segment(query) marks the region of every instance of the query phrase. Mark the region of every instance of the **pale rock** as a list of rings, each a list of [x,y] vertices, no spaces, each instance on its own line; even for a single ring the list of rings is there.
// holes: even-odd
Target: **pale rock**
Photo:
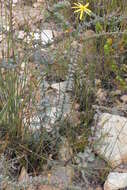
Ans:
[[[100,186],[96,187],[97,188],[93,187],[89,187],[88,190],[102,190],[102,187]]]
[[[102,190],[102,189],[99,185],[98,187],[94,188],[96,187],[89,187],[88,190]]]
[[[44,3],[46,1],[44,0],[37,0],[38,3]]]
[[[117,96],[121,95],[122,91],[121,93],[121,90],[114,90],[116,91],[112,91],[111,94],[113,96]]]
[[[22,30],[18,32],[18,37],[17,35],[18,39],[23,40],[25,36],[25,32]]]
[[[36,115],[34,115],[34,116],[30,118],[30,127],[32,130],[33,131],[39,130],[41,125],[41,119]]]
[[[18,0],[12,0],[13,5],[14,4],[18,3]]]
[[[101,80],[99,79],[95,79],[95,84],[97,87],[101,87]]]
[[[57,36],[57,32],[53,30],[50,30],[47,29],[43,30],[40,32],[29,33],[31,34],[32,37],[33,35],[33,40],[40,40],[43,45],[45,45],[50,42],[53,42],[53,38]],[[29,41],[31,40],[29,39],[28,39]]]
[[[68,85],[68,81],[64,81],[64,82],[55,83],[50,86],[58,91],[63,92],[68,91],[72,91],[72,83],[69,83]]]
[[[54,184],[55,181],[56,185],[57,183],[59,187],[69,187],[67,186],[72,185],[72,181],[74,176],[74,168],[68,165],[64,167],[65,166],[61,166],[59,165],[57,166],[56,166],[52,169],[50,178],[49,180],[51,184]]]
[[[127,163],[127,118],[117,115],[113,115],[108,113],[104,113],[99,116],[99,120],[97,124],[95,136],[97,143],[95,143],[95,148],[96,152],[102,156],[103,156],[103,158],[109,162],[113,168],[121,164],[122,163]]]
[[[62,190],[62,189],[48,185],[40,185],[38,188],[38,190]],[[31,190],[33,190],[32,188]]]
[[[36,187],[32,185],[28,185],[30,186],[25,190],[36,190]]]
[[[39,8],[41,5],[41,3],[37,2],[36,1],[33,5],[34,8]]]
[[[6,186],[5,187],[1,186],[0,187],[1,190],[14,190],[14,188],[9,185],[11,184],[6,184]]]
[[[41,33],[41,39],[43,44],[45,44],[49,42],[52,42],[54,37],[56,36],[56,32],[52,30],[43,30]]]
[[[102,188],[103,187],[99,186],[98,187],[97,186],[95,190],[102,190]]]
[[[8,190],[8,183],[4,181],[0,183],[0,188],[4,190]]]
[[[120,99],[123,103],[127,103],[127,95],[124,95],[120,97]]]
[[[29,180],[29,176],[25,168],[26,167],[22,167],[18,180],[18,182],[22,182],[20,183],[25,182]]]
[[[79,41],[73,41],[71,45],[73,48],[77,48],[78,42]]]
[[[127,164],[122,164],[120,165],[113,170],[114,172],[123,173],[127,173]]]
[[[96,94],[97,98],[97,100],[100,104],[101,103],[106,101],[107,95],[106,91],[105,91],[101,88],[99,88]]]
[[[51,90],[48,90],[46,93],[46,98],[47,96],[49,103],[50,101],[51,108],[49,112],[48,111],[48,115],[49,115],[51,119],[51,123],[54,123],[57,118],[62,114],[64,116],[66,115],[64,114],[69,114],[71,111],[72,105],[71,101],[71,97],[69,93],[67,91],[67,81],[63,81],[65,82],[56,83],[52,85],[51,86]]]
[[[37,186],[33,187],[35,186],[30,186],[26,189],[29,190],[62,190],[62,189],[54,187],[50,185],[39,185],[36,187]]]
[[[80,104],[75,102],[74,103],[74,110],[77,111],[80,109]]]
[[[66,117],[67,118],[71,112],[72,110],[72,105],[71,96],[67,89],[67,81],[63,81],[65,82],[55,83],[50,86],[46,87],[46,89],[42,88],[41,95],[41,106],[42,104],[41,110],[45,110],[38,116],[34,116],[36,117],[31,118],[31,128],[33,131],[40,128],[40,121],[42,122],[43,120],[43,127],[49,131],[49,132],[51,131],[53,126],[57,119],[62,119]],[[79,120],[78,118],[74,121],[79,122]],[[71,87],[68,88],[71,89]]]
[[[94,188],[92,187],[88,187],[88,190],[94,190]]]
[[[106,181],[104,185],[104,190],[117,190],[127,187],[127,173],[121,173],[115,172],[111,172],[108,176]]]

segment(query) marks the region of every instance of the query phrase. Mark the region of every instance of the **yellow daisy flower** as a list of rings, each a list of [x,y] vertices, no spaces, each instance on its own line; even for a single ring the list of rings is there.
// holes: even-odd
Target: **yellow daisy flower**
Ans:
[[[79,11],[80,15],[80,20],[82,20],[84,12],[85,13],[89,15],[91,15],[92,12],[89,8],[88,10],[89,3],[85,4],[87,5],[83,5],[80,3],[74,3],[75,6],[71,8],[74,9],[78,9],[74,11],[74,13],[78,13]]]

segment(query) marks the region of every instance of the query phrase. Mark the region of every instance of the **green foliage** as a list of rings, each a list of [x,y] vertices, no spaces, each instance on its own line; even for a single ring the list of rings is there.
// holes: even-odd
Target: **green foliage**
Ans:
[[[98,33],[103,31],[103,28],[100,22],[97,22],[95,26],[97,34]]]
[[[68,11],[71,7],[71,3],[70,5],[69,1],[60,1],[62,2],[57,2],[59,3],[53,4],[53,5],[48,12],[49,14],[47,16],[47,20],[51,19],[56,22],[59,26],[60,27],[61,27],[65,30],[69,27],[68,16],[67,18],[68,12],[67,14],[66,10]]]
[[[122,54],[120,55],[120,49],[118,55],[118,57],[121,56],[122,57],[117,60],[115,57],[118,50],[118,48],[121,48],[123,53],[125,51],[126,51],[125,43],[124,39],[125,33],[122,37],[117,39],[107,38],[106,42],[104,46],[104,52],[106,57],[105,58],[105,66],[106,70],[108,70],[108,77],[111,77],[112,82],[113,81],[114,81],[114,85],[118,87],[119,89],[119,87],[124,90],[123,91],[127,89],[126,82],[124,76],[127,71],[126,68],[126,63],[125,65],[123,61],[120,60],[124,60],[124,55]],[[108,68],[106,68],[107,65]],[[114,78],[112,78],[113,75]]]
[[[70,2],[68,1],[60,1],[62,2],[58,2],[58,3],[53,5],[53,11],[56,12],[62,9],[69,8],[70,6]]]

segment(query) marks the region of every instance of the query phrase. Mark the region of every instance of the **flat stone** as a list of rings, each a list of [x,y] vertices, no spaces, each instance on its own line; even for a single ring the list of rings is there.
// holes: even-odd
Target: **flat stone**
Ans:
[[[53,41],[53,38],[55,34],[54,35],[55,32],[51,30],[43,30],[41,33],[41,39],[43,44],[45,44],[49,42]]]
[[[112,91],[111,94],[113,96],[117,96],[121,95],[122,91],[121,93],[121,90],[114,90],[116,91]]]
[[[127,103],[127,95],[124,95],[120,97],[120,99],[123,103]]]
[[[107,96],[107,92],[105,91],[101,88],[99,88],[96,94],[97,98],[97,102],[102,103],[102,102],[106,102]]]
[[[74,176],[74,170],[71,166],[67,165],[66,167],[62,166],[59,166],[59,165],[55,167],[51,172],[50,183],[53,184],[55,183],[56,184],[60,187],[69,187],[67,186],[72,185],[72,181]]]
[[[25,168],[23,167],[21,170],[21,172],[18,179],[18,182],[25,182],[29,180],[29,176]]]
[[[68,91],[67,89],[68,89],[67,81],[63,81],[65,82],[55,83],[50,86],[46,85],[45,86],[45,91],[43,86],[42,88],[41,97],[42,98],[40,103],[41,105],[41,113],[40,111],[39,115],[36,115],[30,119],[30,124],[31,128],[33,131],[40,128],[41,123],[43,120],[43,127],[48,130],[46,131],[51,131],[54,124],[59,118],[62,119],[66,117],[67,118],[72,111],[72,106],[71,95]],[[75,123],[78,123],[79,121],[78,117],[76,118],[75,116]]]
[[[104,190],[117,190],[127,187],[127,173],[123,173],[111,172],[108,176],[106,181],[104,185]]]
[[[73,86],[72,82],[68,83],[68,81],[64,81],[64,82],[55,83],[51,85],[51,87],[61,92],[73,91],[72,90]]]
[[[62,190],[62,187],[61,189],[59,188],[54,187],[47,185],[43,185],[39,186],[39,189],[37,190]]]
[[[14,4],[17,4],[18,2],[18,0],[12,0],[13,5]]]
[[[117,115],[113,115],[108,113],[104,113],[100,115],[98,123],[96,129],[95,139],[97,140],[97,143],[95,143],[95,148],[96,152],[102,156],[103,156],[104,159],[110,163],[113,168],[121,164],[122,163],[127,163],[127,118]]]
[[[102,190],[102,188],[103,187],[99,186],[98,187],[97,186],[95,190]]]

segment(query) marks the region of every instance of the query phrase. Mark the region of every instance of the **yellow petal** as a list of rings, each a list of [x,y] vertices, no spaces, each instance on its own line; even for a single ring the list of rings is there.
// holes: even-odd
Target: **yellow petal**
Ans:
[[[85,12],[89,15],[91,15],[92,11],[88,9],[86,9]]]
[[[74,3],[74,5],[76,5],[71,8],[76,10],[73,12],[76,13],[80,12],[80,19],[81,21],[84,13],[85,13],[89,15],[91,15],[92,11],[86,7],[90,6],[89,5],[89,3],[85,4],[87,5],[83,5],[80,3]]]
[[[74,13],[79,12],[81,12],[81,9],[77,9],[79,10],[75,10]]]
[[[78,2],[79,6],[83,6],[80,2],[79,4]]]
[[[79,7],[75,7],[77,6],[71,8],[79,9]]]
[[[80,16],[80,20],[82,20],[83,15],[83,11],[81,11]]]
[[[78,6],[82,6],[82,4],[78,2]]]
[[[74,6],[75,4],[78,8],[79,4],[78,3],[74,3]]]
[[[89,3],[88,3],[83,7],[87,8],[89,5]]]

